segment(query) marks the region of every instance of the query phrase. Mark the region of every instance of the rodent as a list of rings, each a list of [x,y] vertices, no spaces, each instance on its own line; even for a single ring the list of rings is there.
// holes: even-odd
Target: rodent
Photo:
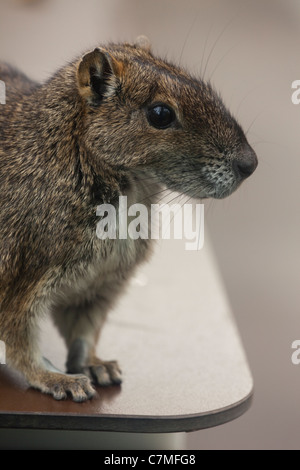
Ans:
[[[134,44],[109,44],[98,47],[64,66],[45,83],[38,84],[7,64],[0,64],[0,79],[6,83],[6,104],[0,108],[0,339],[5,342],[8,363],[23,373],[29,385],[58,399],[69,397],[78,402],[90,399],[95,393],[94,385],[121,384],[121,372],[117,362],[104,362],[95,356],[95,347],[103,324],[109,311],[117,301],[138,265],[148,259],[151,252],[151,240],[101,240],[96,237],[96,207],[108,201],[118,209],[118,196],[126,195],[131,204],[140,201],[150,207],[163,187],[197,198],[222,198],[228,196],[257,168],[257,158],[242,129],[210,84],[191,76],[186,70],[155,56],[148,41],[140,37]],[[40,354],[38,344],[38,319],[49,310],[68,348],[67,374],[60,373]]]

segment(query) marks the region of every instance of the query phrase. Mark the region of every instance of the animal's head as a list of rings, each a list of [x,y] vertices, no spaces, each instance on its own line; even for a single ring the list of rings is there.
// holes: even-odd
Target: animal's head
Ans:
[[[248,143],[244,133],[240,126],[225,107],[220,97],[210,85],[192,77],[184,70],[156,57],[152,53],[147,41],[141,39],[136,45],[111,45],[106,48],[98,48],[86,54],[78,63],[77,74],[78,89],[84,105],[84,126],[83,139],[86,146],[96,159],[107,160],[110,165],[127,170],[140,169],[150,173],[172,190],[179,191],[194,197],[209,197],[222,198],[232,193],[244,179],[251,175],[257,166],[257,157]]]

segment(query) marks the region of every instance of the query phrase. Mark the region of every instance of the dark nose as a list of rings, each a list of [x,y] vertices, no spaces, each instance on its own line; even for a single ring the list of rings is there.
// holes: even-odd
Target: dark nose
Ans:
[[[255,170],[258,164],[257,156],[250,146],[248,146],[242,150],[238,158],[236,158],[233,162],[233,168],[236,174],[243,178],[246,178],[250,176]]]

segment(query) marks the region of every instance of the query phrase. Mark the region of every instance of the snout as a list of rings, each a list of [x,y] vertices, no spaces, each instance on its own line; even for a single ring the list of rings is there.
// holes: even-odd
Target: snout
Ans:
[[[240,153],[238,157],[233,160],[232,164],[235,174],[239,177],[244,179],[249,177],[255,170],[258,164],[258,160],[256,154],[248,144]]]

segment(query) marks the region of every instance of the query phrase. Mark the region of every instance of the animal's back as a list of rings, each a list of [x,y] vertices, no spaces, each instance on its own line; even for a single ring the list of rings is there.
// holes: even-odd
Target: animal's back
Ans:
[[[7,269],[5,269],[7,255],[8,245],[17,241],[12,237],[8,241],[6,230],[8,217],[12,217],[15,205],[14,200],[14,196],[18,192],[16,187],[12,183],[8,184],[9,179],[13,179],[13,174],[18,173],[17,164],[18,147],[16,143],[19,126],[19,122],[17,116],[25,97],[27,97],[38,87],[37,83],[31,80],[24,74],[15,68],[5,63],[0,62],[0,79],[5,85],[5,104],[0,104],[0,199],[1,203],[0,218],[0,225],[2,229],[0,232],[0,266],[1,288],[4,284],[3,273],[6,273],[5,279],[7,280]],[[11,259],[8,265],[12,266],[13,262]]]
[[[24,96],[31,94],[38,85],[38,83],[28,78],[25,74],[21,72],[17,69],[5,63],[0,62],[0,79],[5,85],[5,93],[6,103],[0,105],[0,139],[4,138],[4,126],[7,125],[7,118],[11,115],[18,104],[23,100]]]
[[[20,95],[31,93],[38,85],[37,82],[30,79],[22,72],[15,68],[10,65],[0,61],[0,79],[5,83],[6,87],[6,91],[8,99],[17,93]]]

